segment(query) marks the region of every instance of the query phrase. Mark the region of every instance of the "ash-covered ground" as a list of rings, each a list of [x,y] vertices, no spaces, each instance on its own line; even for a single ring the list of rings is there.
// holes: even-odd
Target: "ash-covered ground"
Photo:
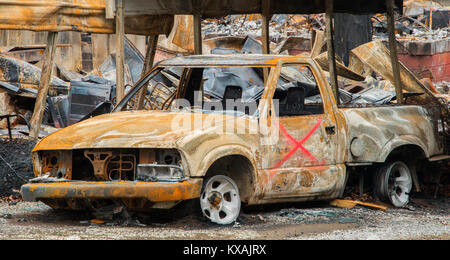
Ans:
[[[100,221],[90,214],[85,212],[72,212],[52,210],[41,202],[32,203],[28,202],[20,202],[0,203],[0,239],[77,240],[95,240],[100,239],[113,240],[117,239],[198,240],[238,240],[242,239],[273,240],[285,239],[292,240],[386,240],[408,239],[431,240],[448,240],[450,236],[450,227],[449,202],[448,198],[429,199],[419,196],[414,198],[408,207],[402,209],[390,208],[386,211],[382,211],[364,207],[356,207],[352,209],[335,208],[326,202],[303,203],[266,206],[249,209],[245,209],[235,224],[227,226],[221,226],[205,222],[194,215],[180,216],[173,211],[169,211],[163,214],[131,214],[131,219],[126,222],[119,219]]]
[[[228,226],[219,226],[206,222],[195,213],[174,210],[155,213],[130,213],[114,215],[111,219],[102,219],[90,212],[73,212],[53,210],[41,202],[22,202],[17,192],[23,184],[33,177],[31,152],[36,143],[34,140],[16,139],[11,143],[8,139],[0,139],[0,239],[71,239],[75,240],[106,239],[187,239],[214,240],[223,239],[227,240],[244,239],[331,239],[335,240],[362,239],[450,239],[450,206],[448,177],[442,179],[439,192],[435,194],[435,185],[422,185],[422,193],[412,193],[411,203],[403,209],[390,208],[386,211],[358,206],[352,209],[346,209],[330,206],[328,202],[316,202],[269,205],[244,208],[237,222]],[[361,197],[347,197],[351,199],[373,202],[368,192]]]

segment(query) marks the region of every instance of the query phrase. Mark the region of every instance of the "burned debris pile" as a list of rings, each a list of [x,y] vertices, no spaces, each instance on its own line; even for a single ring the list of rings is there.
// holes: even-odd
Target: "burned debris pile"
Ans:
[[[396,30],[398,45],[399,59],[405,66],[410,71],[437,95],[449,95],[449,85],[450,79],[448,55],[450,51],[450,8],[433,1],[407,1],[402,15],[398,15],[396,21]],[[275,54],[298,55],[310,56],[314,54],[313,50],[315,39],[311,32],[320,32],[324,30],[324,15],[274,15],[269,24],[270,28],[271,52]],[[259,41],[261,34],[261,17],[254,15],[234,15],[215,19],[207,19],[203,21],[203,31],[205,35],[205,42],[212,42],[224,37],[239,38],[249,36]],[[381,41],[387,46],[387,17],[381,13],[371,17],[372,29],[372,39]],[[369,73],[365,73],[365,86],[380,89],[394,91],[393,87],[390,82]],[[241,52],[239,48],[233,46],[236,51]],[[326,49],[322,47],[322,52]]]
[[[9,196],[14,194],[14,190],[19,190],[21,186],[34,176],[32,167],[31,154],[32,149],[36,145],[36,141],[34,140],[19,138],[15,138],[12,142],[8,139],[0,139],[0,197]]]
[[[99,69],[99,73],[103,73],[105,77],[100,77],[92,73],[83,75],[73,71],[68,70],[58,65],[56,70],[61,78],[54,76],[50,84],[49,94],[47,98],[47,103],[45,109],[43,122],[51,132],[55,131],[50,128],[63,128],[75,123],[86,117],[87,118],[100,107],[106,107],[105,103],[111,105],[115,98],[115,63],[113,57],[108,57]],[[41,73],[41,69],[30,63],[9,56],[9,52],[0,56],[0,68],[2,72],[0,75],[0,86],[3,104],[0,104],[0,110],[2,114],[19,114],[30,121],[37,92]],[[139,74],[136,74],[136,70],[142,69],[143,63],[143,56],[128,42],[126,50],[129,52],[130,62],[129,67],[137,68],[133,70],[128,83],[132,85],[138,80]],[[20,117],[12,122],[13,127],[19,125],[14,131],[14,135],[24,135],[21,125],[25,123]],[[43,135],[50,133],[45,129],[40,133]],[[109,75],[114,75],[112,81],[108,80],[112,77]]]
[[[232,15],[218,19],[205,19],[203,22],[203,27],[202,29],[205,35],[210,38],[217,37],[231,36],[235,37],[242,36],[260,37],[262,28],[261,15]],[[309,37],[311,29],[325,30],[325,18],[323,14],[318,15],[274,15],[270,24],[270,34],[273,40],[277,42],[282,39],[291,36],[298,36]]]

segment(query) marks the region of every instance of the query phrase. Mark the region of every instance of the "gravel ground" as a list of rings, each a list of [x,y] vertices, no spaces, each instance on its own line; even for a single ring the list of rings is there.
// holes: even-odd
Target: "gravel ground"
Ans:
[[[0,239],[81,240],[103,239],[107,240],[124,239],[176,239],[189,240],[194,239],[207,240],[266,239],[277,240],[281,239],[322,240],[352,240],[381,239],[385,240],[410,239],[450,239],[450,229],[449,202],[448,198],[435,200],[419,198],[413,201],[408,208],[383,211],[362,207],[356,207],[350,210],[330,206],[326,203],[304,204],[294,204],[260,207],[246,210],[233,226],[219,226],[206,223],[191,215],[177,218],[169,218],[163,214],[156,217],[152,215],[133,215],[132,221],[126,223],[120,218],[102,223],[93,223],[93,217],[88,213],[83,213],[60,211],[53,210],[41,203],[17,202],[6,202],[0,203]]]
[[[274,205],[270,206],[247,208],[233,226],[219,226],[206,223],[195,216],[176,215],[172,212],[153,214],[132,214],[129,220],[117,216],[112,220],[96,223],[95,217],[88,213],[57,211],[51,209],[42,203],[17,202],[20,197],[16,190],[32,176],[31,159],[30,154],[35,141],[16,139],[13,143],[0,139],[0,239],[28,239],[51,240],[69,239],[75,240],[110,239],[178,239],[187,240],[196,239],[205,240],[268,239],[272,240],[291,239],[333,240],[374,239],[450,239],[449,190],[448,179],[440,189],[440,198],[436,200],[430,199],[423,194],[414,194],[414,198],[407,208],[381,211],[363,207],[356,207],[351,210],[333,207],[326,202]],[[367,196],[353,199],[371,199]],[[431,189],[424,194],[433,194]]]

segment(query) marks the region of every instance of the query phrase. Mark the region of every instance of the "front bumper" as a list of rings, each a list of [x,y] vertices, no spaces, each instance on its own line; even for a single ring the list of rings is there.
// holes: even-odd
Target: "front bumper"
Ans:
[[[53,183],[32,183],[21,186],[21,192],[22,196],[25,201],[37,201],[41,199],[146,199],[152,202],[168,202],[185,200],[199,198],[203,179],[190,179],[182,182],[142,182],[132,181],[102,182],[87,182],[77,181]]]

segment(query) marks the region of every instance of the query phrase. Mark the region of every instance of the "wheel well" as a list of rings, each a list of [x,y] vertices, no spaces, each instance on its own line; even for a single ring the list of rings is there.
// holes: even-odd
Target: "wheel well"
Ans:
[[[376,174],[380,168],[390,162],[401,161],[405,163],[409,168],[413,176],[413,181],[415,185],[419,185],[419,180],[415,179],[414,175],[419,175],[421,166],[423,166],[426,161],[426,154],[420,146],[414,145],[403,145],[396,148],[390,152],[386,159],[383,163],[374,163],[373,165],[369,166],[352,167],[348,170],[355,173],[358,172],[366,173],[367,172],[371,174],[370,178],[363,179],[362,178],[363,182],[368,182],[373,188],[377,185]],[[345,191],[344,195],[350,195],[350,192],[356,192],[355,187],[361,188],[359,183],[361,174],[350,174],[346,186],[347,190]]]
[[[399,147],[398,147],[392,151],[386,159],[386,162],[401,161],[405,163],[408,167],[411,172],[412,178],[413,178],[413,182],[417,190],[420,185],[419,177],[418,176],[422,175],[421,170],[425,164],[426,155],[422,148],[416,145],[404,145]]]
[[[422,148],[416,145],[403,145],[392,150],[386,159],[386,162],[397,160],[400,160],[405,162],[419,160],[425,159],[426,157],[425,153]]]
[[[218,175],[224,175],[233,179],[236,183],[239,189],[240,196],[242,202],[248,202],[254,190],[254,168],[252,164],[249,159],[244,156],[240,155],[230,155],[221,158],[217,160],[211,165],[206,174],[205,180],[213,176]]]

